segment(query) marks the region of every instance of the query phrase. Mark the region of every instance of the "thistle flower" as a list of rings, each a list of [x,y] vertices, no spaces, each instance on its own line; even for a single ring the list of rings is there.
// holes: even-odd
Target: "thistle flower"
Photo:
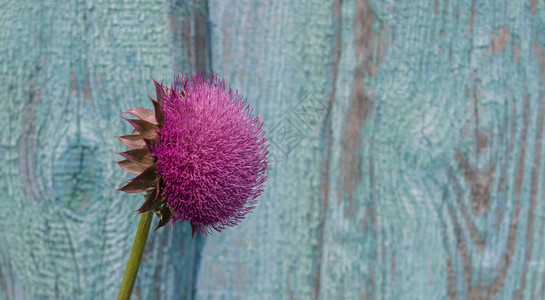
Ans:
[[[235,226],[254,207],[267,179],[267,140],[264,136],[263,125],[248,104],[222,80],[213,75],[205,76],[201,74],[192,77],[182,76],[176,78],[170,89],[155,81],[157,100],[151,99],[154,110],[137,107],[125,112],[134,115],[139,119],[126,119],[134,128],[133,133],[117,138],[131,150],[119,153],[126,158],[118,163],[124,170],[137,176],[119,190],[129,193],[147,192],[146,202],[138,209],[139,213],[152,211],[161,219],[155,231],[170,221],[190,222],[193,236],[197,230],[204,234],[211,233],[212,229],[220,231],[227,226]]]

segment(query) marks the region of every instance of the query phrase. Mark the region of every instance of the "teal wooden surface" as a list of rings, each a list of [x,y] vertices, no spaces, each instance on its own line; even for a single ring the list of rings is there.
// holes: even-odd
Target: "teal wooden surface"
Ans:
[[[206,36],[181,32],[181,28],[196,27],[193,11],[204,5],[157,1],[129,2],[74,1],[38,2],[2,2],[1,56],[2,100],[1,120],[1,184],[3,193],[0,217],[1,299],[115,299],[120,284],[138,221],[134,214],[142,199],[136,195],[126,195],[115,190],[129,177],[114,163],[120,157],[114,153],[125,150],[113,137],[127,132],[129,128],[121,118],[120,112],[135,106],[148,106],[146,95],[154,95],[154,88],[150,76],[170,80],[174,72],[206,68],[206,57],[197,59],[187,55],[189,50],[196,51],[200,40],[206,40]],[[172,233],[169,229],[153,234],[150,238],[134,291],[134,299],[175,299],[192,298],[199,242],[190,243],[190,229],[179,225]]]
[[[265,122],[271,144],[270,179],[256,209],[237,227],[191,242],[188,224],[165,228],[150,236],[133,299],[545,299],[545,154],[543,134],[545,109],[545,5],[537,1],[487,1],[465,0],[394,1],[362,0],[328,1],[174,0],[170,1],[146,1],[0,2],[0,129],[0,188],[4,196],[0,200],[0,299],[113,299],[117,293],[138,220],[132,212],[141,203],[139,197],[114,191],[127,177],[114,163],[123,147],[113,137],[129,130],[118,113],[134,106],[147,106],[146,94],[154,95],[149,75],[169,82],[176,71],[213,71],[244,93]]]

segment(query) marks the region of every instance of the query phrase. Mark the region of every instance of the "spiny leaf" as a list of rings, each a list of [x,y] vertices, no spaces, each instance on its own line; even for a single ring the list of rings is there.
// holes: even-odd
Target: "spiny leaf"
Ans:
[[[149,152],[153,153],[155,150],[155,144],[156,140],[155,139],[151,140],[145,138],[143,139]]]
[[[130,161],[127,159],[117,162],[117,164],[124,170],[132,174],[137,175],[141,174],[142,172],[146,170],[147,166],[143,166]]]
[[[148,211],[153,211],[157,208],[163,203],[162,199],[159,195],[159,180],[157,183],[157,188],[152,190],[149,193],[145,198],[146,198],[146,200],[142,206],[137,210],[139,213],[150,212]]]
[[[146,144],[142,138],[140,134],[136,133],[136,134],[127,135],[116,137],[118,140],[126,146],[132,149],[143,148]]]
[[[122,191],[128,193],[140,193],[153,189],[153,183],[150,187],[150,184],[146,182],[132,181],[129,182],[129,183],[122,187],[116,190]]]
[[[153,165],[154,161],[154,157],[152,157],[147,149],[143,148],[141,149],[137,149],[129,150],[124,152],[120,152],[118,153],[130,161],[135,163],[146,167],[146,168]]]
[[[191,227],[192,231],[192,239],[193,239],[198,229],[198,226],[193,224],[193,223],[190,222]]]
[[[159,222],[154,230],[154,232],[158,229],[162,227],[168,223],[171,219],[171,212],[167,205],[164,205],[159,208],[157,208],[154,212],[159,218],[160,219]]]
[[[139,107],[135,107],[127,111],[123,112],[124,113],[132,114],[140,119],[156,125],[158,125],[157,121],[155,117],[155,112],[152,110],[144,108]]]
[[[118,189],[118,190],[129,193],[135,193],[144,192],[155,188],[157,183],[159,179],[155,171],[155,167],[154,166],[148,168],[143,172],[139,175],[134,178],[126,185]]]
[[[154,106],[155,113],[155,117],[159,125],[159,126],[163,126],[164,120],[164,115],[161,108],[160,104],[157,101],[153,100],[150,96],[150,99],[152,102]]]
[[[156,139],[157,137],[157,128],[152,123],[142,120],[135,119],[131,119],[123,118],[132,125],[144,138],[151,139]]]
[[[156,89],[156,93],[157,101],[161,101],[165,94],[164,90],[161,84],[157,83],[153,78],[151,78],[153,81],[155,85]]]

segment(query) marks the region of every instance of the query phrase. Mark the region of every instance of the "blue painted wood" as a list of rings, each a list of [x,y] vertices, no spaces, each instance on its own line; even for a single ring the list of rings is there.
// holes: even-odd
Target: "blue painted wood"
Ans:
[[[272,151],[277,163],[272,171],[269,187],[254,215],[240,228],[207,240],[199,273],[197,298],[342,299],[543,299],[543,262],[542,215],[544,179],[543,150],[543,39],[538,33],[543,26],[541,4],[509,1],[362,1],[322,2],[314,1],[281,2],[241,1],[211,1],[213,69],[236,84],[260,107],[274,143]],[[309,104],[307,93],[324,105],[321,113],[310,120],[300,119],[299,101]]]
[[[0,57],[1,128],[0,149],[1,154],[0,185],[4,195],[0,201],[0,299],[113,299],[117,294],[138,221],[134,213],[143,200],[139,195],[128,195],[115,191],[129,176],[114,163],[120,157],[114,153],[125,149],[114,137],[130,131],[119,113],[135,106],[151,106],[146,95],[154,95],[154,86],[149,76],[170,81],[174,73],[183,69],[190,72],[208,67],[206,56],[190,56],[185,51],[206,52],[206,34],[182,29],[202,27],[206,33],[206,7],[200,0],[193,3],[155,1],[105,2],[101,1],[47,2],[5,2],[1,4]],[[190,243],[190,229],[179,225],[175,231],[164,230],[151,235],[133,294],[135,299],[176,299],[193,297],[199,242]]]
[[[544,5],[534,1],[400,1],[356,0],[336,1],[174,0],[106,3],[100,1],[0,3],[0,129],[0,189],[6,196],[0,199],[0,299],[110,299],[116,296],[138,219],[131,214],[142,200],[113,191],[127,176],[113,163],[122,147],[113,137],[129,130],[118,113],[134,106],[148,106],[145,94],[154,94],[149,75],[169,82],[173,72],[212,70],[242,92],[263,118],[271,144],[270,180],[257,208],[238,227],[190,242],[188,225],[180,224],[151,234],[133,299],[545,299],[544,194],[545,176],[543,136],[545,105]]]

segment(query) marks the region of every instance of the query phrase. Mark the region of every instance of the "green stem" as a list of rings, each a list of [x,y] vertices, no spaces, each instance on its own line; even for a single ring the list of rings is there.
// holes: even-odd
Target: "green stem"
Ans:
[[[138,227],[129,259],[120,290],[118,296],[117,300],[129,300],[136,278],[149,231],[153,214],[152,212],[141,213],[141,218]]]

